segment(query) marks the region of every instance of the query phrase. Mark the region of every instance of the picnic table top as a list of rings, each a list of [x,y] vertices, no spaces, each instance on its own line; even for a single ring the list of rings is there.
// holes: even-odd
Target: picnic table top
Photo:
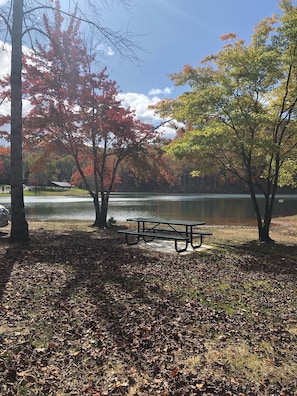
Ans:
[[[128,218],[127,221],[142,222],[152,223],[161,224],[173,225],[190,226],[195,226],[204,225],[207,224],[203,221],[190,221],[186,220],[170,219],[159,218],[149,217],[148,218],[144,217],[136,217],[134,218]]]

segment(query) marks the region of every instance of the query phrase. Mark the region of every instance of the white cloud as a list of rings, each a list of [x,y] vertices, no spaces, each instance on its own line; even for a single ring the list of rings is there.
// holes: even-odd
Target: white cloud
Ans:
[[[6,77],[10,74],[11,64],[11,46],[1,41],[0,44],[0,78]],[[1,101],[0,110],[0,115],[6,115],[10,114],[10,101],[6,100],[5,99],[2,103]],[[8,131],[10,129],[9,125],[2,127],[2,130]]]
[[[101,53],[102,51],[105,55],[112,56],[115,54],[115,53],[111,47],[105,44],[101,44],[97,46],[97,48]]]
[[[157,103],[160,99],[156,97],[150,98],[143,94],[129,92],[127,93],[120,93],[119,96],[122,103],[124,107],[131,107],[131,109],[135,110],[136,115],[138,119],[142,120],[143,122],[152,123],[155,121],[159,120],[159,117],[155,115],[153,111],[148,108],[149,106]]]
[[[10,101],[5,101],[1,104],[0,111],[0,115],[9,115],[11,111],[11,105]],[[24,117],[33,107],[30,102],[29,100],[23,99],[22,104],[22,113]]]
[[[11,53],[12,49],[10,44],[0,41],[0,78],[6,77],[6,76],[10,75],[11,69]],[[32,51],[27,47],[23,45],[22,50],[25,55],[29,55]]]
[[[0,78],[2,78],[10,74],[11,54],[11,46],[5,43],[0,41],[0,66],[1,64],[0,71]]]
[[[6,76],[10,75],[11,69],[11,45],[5,43],[1,41],[0,42],[0,78],[6,77]],[[9,100],[5,100],[1,103],[0,110],[0,114],[2,115],[6,115],[10,114],[11,109],[11,105]],[[28,100],[24,99],[23,100],[23,108],[22,106],[23,115],[26,115],[32,108],[32,106]],[[23,46],[23,50],[27,53],[29,52],[28,48],[24,47]]]
[[[162,90],[157,88],[154,88],[149,91],[148,95],[152,96],[153,95],[159,95],[163,94],[166,95],[170,95],[172,92],[172,88],[166,87],[166,88]]]
[[[159,125],[166,120],[160,118],[158,115],[154,114],[153,110],[149,109],[149,106],[155,104],[161,100],[159,97],[155,96],[151,98],[149,96],[142,94],[129,92],[127,93],[121,93],[118,95],[120,100],[121,100],[124,107],[129,107],[136,112],[136,118],[146,123],[151,124],[155,126]],[[175,130],[165,125],[159,128],[162,130],[167,137],[174,137],[175,133]]]

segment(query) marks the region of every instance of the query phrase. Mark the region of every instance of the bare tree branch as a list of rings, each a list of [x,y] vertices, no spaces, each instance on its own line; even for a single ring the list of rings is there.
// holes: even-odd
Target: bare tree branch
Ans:
[[[136,52],[142,49],[135,43],[135,39],[140,36],[136,33],[127,31],[123,32],[113,30],[103,26],[97,22],[94,21],[94,16],[100,19],[98,12],[98,2],[95,6],[92,1],[88,1],[89,6],[93,11],[91,17],[87,16],[86,12],[82,11],[77,2],[73,1],[73,10],[66,11],[65,9],[60,9],[60,13],[68,17],[73,17],[77,20],[90,27],[95,33],[98,32],[104,40],[110,45],[122,56],[126,57],[135,63],[140,63],[140,59]],[[24,17],[31,15],[39,11],[49,11],[56,12],[58,7],[54,6],[41,4],[24,11]],[[122,1],[118,1],[118,3],[122,3],[127,7],[128,2],[124,0]],[[75,9],[77,12],[73,13]],[[39,3],[38,1],[33,3]]]

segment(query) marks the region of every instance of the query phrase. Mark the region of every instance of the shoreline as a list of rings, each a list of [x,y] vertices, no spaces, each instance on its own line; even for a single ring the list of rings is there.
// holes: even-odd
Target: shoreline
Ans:
[[[79,233],[95,233],[102,237],[107,234],[110,236],[118,237],[117,230],[120,228],[131,228],[131,224],[127,222],[117,221],[115,225],[105,229],[99,229],[92,226],[92,221],[84,220],[54,220],[34,221],[28,220],[29,233],[37,233],[44,230],[60,234],[72,232]],[[258,238],[258,233],[257,226],[241,225],[229,225],[206,225],[204,229],[210,229],[213,235],[208,238],[208,242],[214,245],[217,245],[222,243],[231,245],[244,243],[257,242]],[[277,244],[292,245],[297,245],[297,215],[292,216],[280,217],[272,219],[270,234]],[[9,225],[0,229],[2,240],[9,238],[11,223]]]

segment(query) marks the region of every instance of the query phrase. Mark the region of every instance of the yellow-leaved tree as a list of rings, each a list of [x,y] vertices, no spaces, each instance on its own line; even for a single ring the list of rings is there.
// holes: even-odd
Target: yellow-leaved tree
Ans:
[[[185,132],[172,141],[167,150],[177,158],[190,158],[196,160],[193,172],[204,174],[212,172],[215,167],[222,168],[245,182],[248,187],[257,221],[259,240],[265,242],[272,241],[269,234],[277,188],[282,185],[296,185],[297,158],[297,122],[296,118],[297,92],[297,8],[288,0],[282,0],[279,5],[281,10],[280,15],[265,19],[257,25],[249,45],[232,33],[221,38],[226,42],[221,51],[204,59],[200,67],[184,66],[183,70],[170,76],[176,85],[191,87],[175,100],[163,100],[154,107],[159,114],[173,118],[185,124]],[[265,204],[261,205],[259,197],[264,197]]]

